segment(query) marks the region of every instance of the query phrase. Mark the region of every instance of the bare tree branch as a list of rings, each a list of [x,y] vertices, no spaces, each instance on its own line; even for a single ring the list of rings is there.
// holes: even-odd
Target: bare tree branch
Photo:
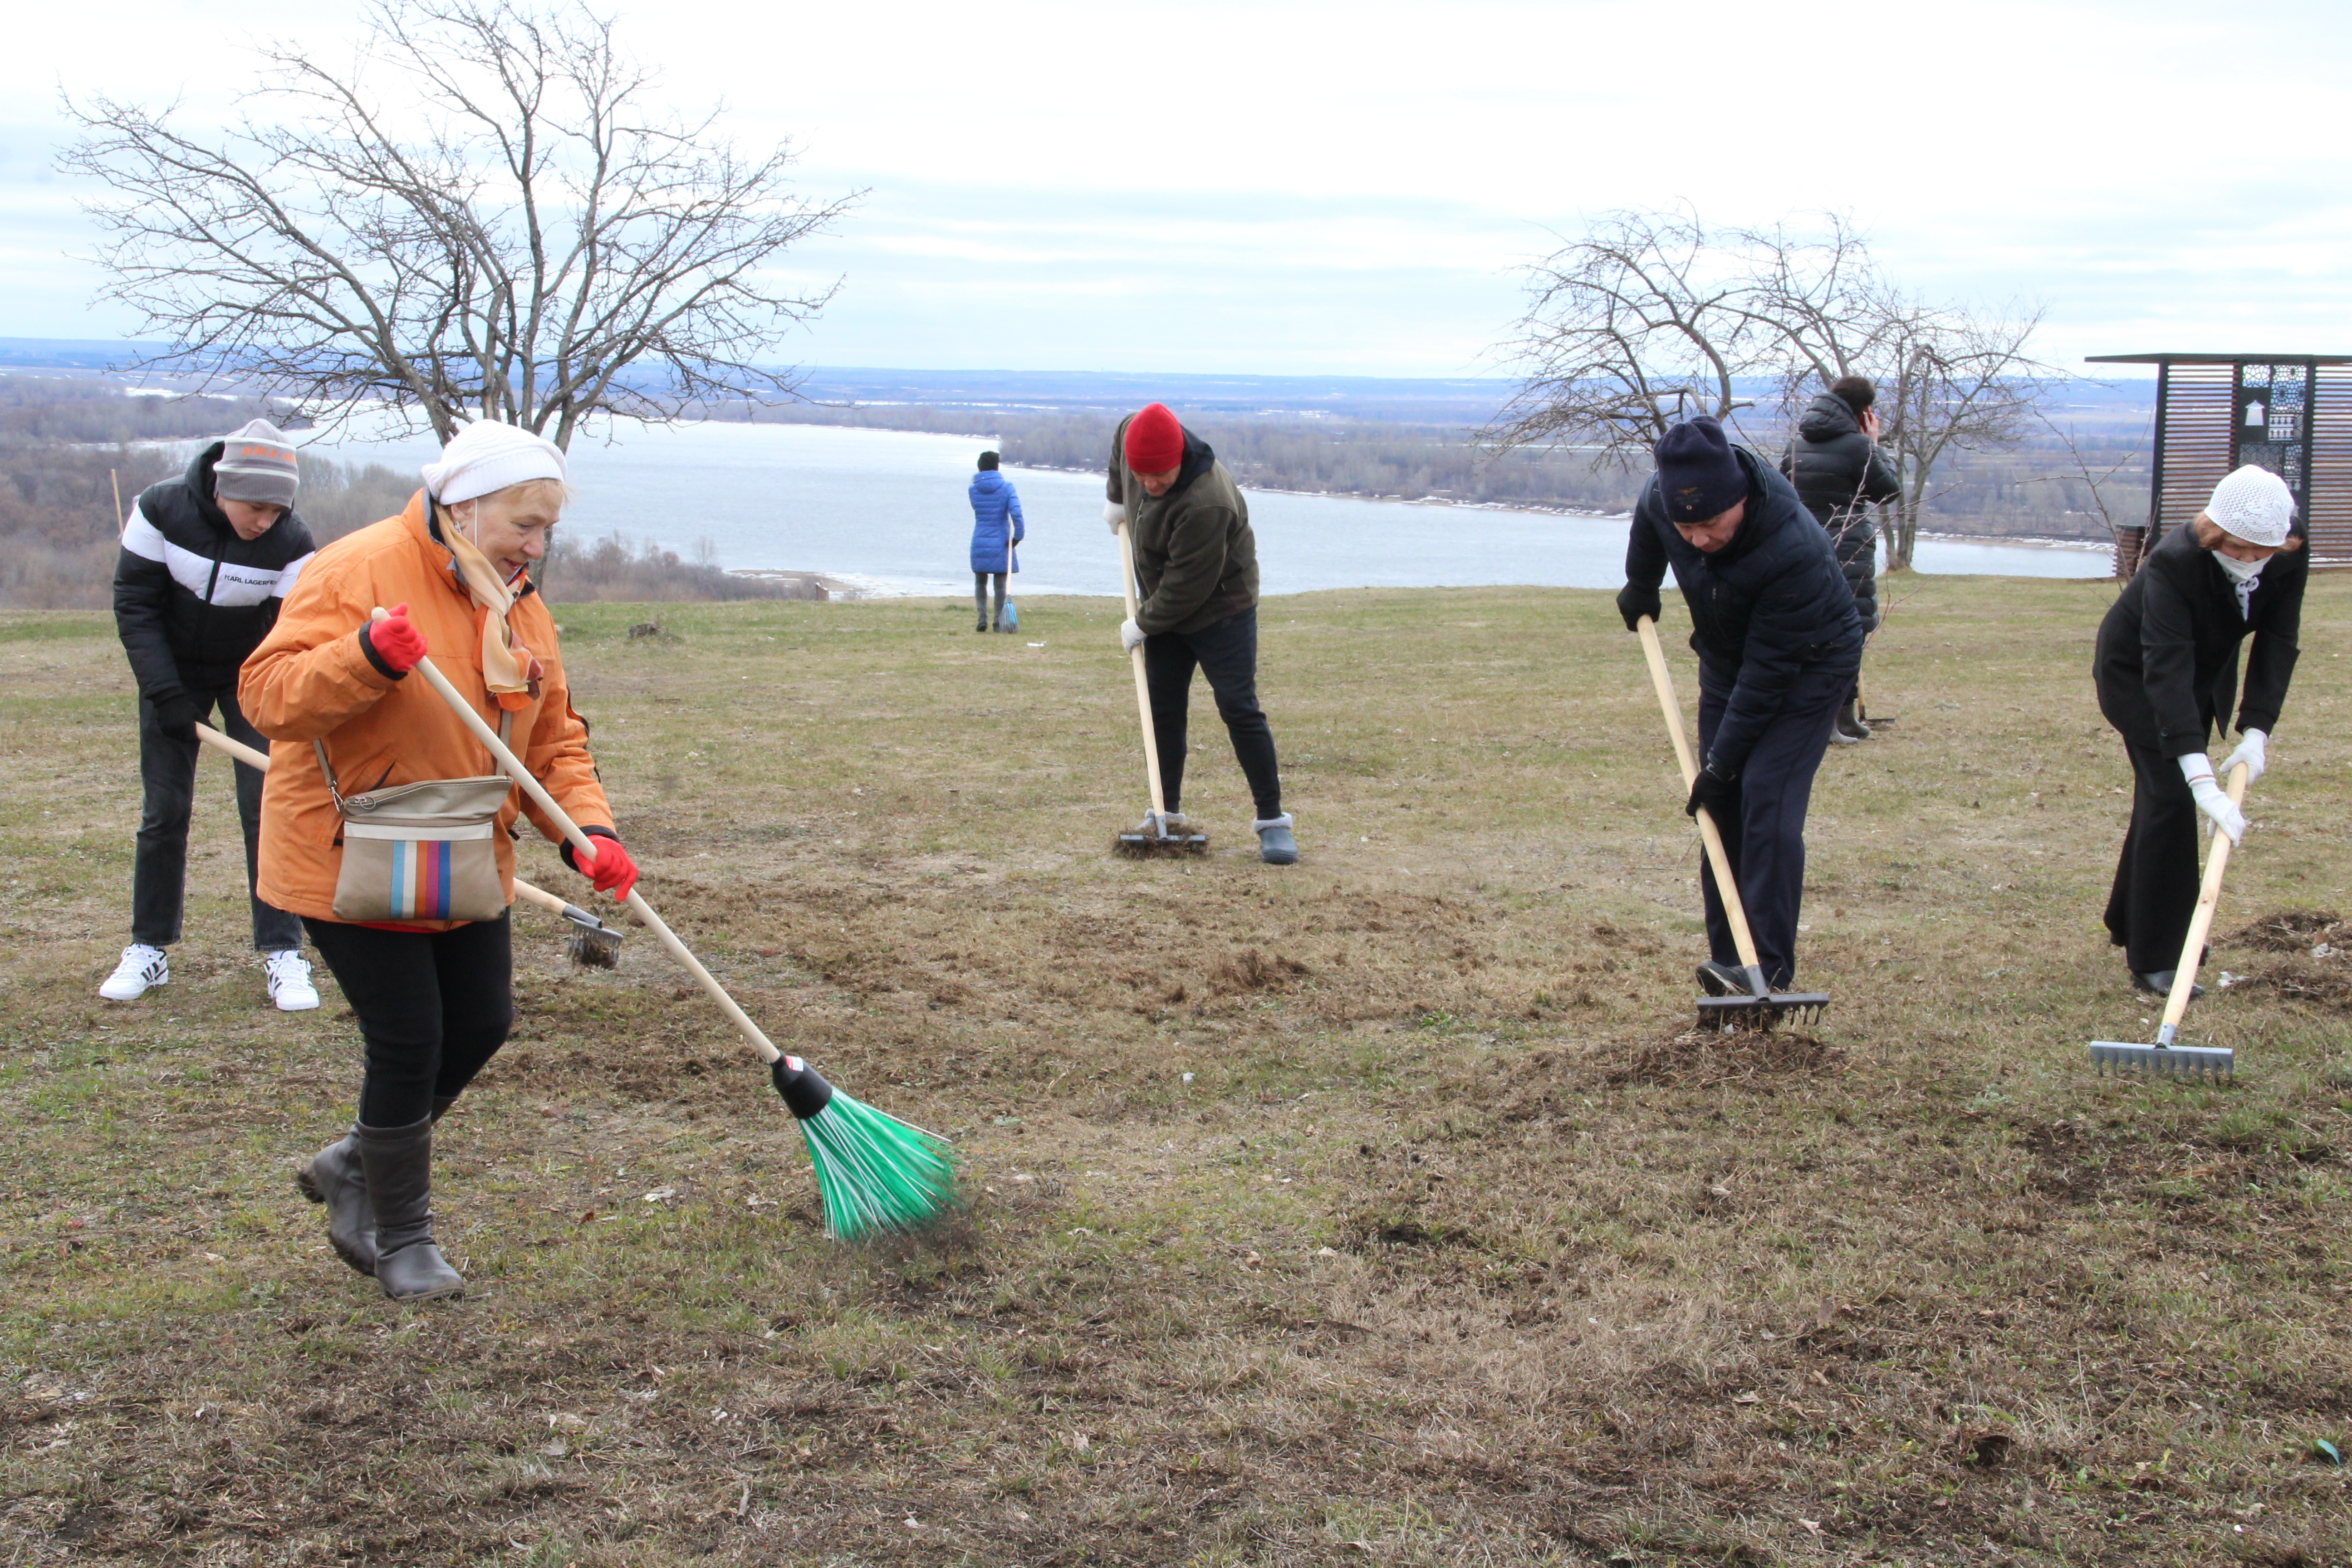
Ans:
[[[1529,268],[1529,304],[1506,353],[1524,372],[1519,392],[1481,436],[1496,449],[1538,443],[1584,447],[1628,469],[1639,467],[1673,421],[1703,411],[1738,428],[1741,411],[1754,409],[1777,426],[1759,446],[1776,454],[1792,439],[1805,401],[1844,374],[1868,375],[1879,384],[1885,443],[1904,489],[1885,512],[1890,571],[1907,569],[1936,465],[1948,453],[2015,445],[2034,417],[2049,372],[2027,353],[2040,310],[1992,314],[1913,300],[1883,276],[1853,219],[1835,213],[1762,229],[1711,229],[1685,207],[1672,212],[1619,211],[1595,220],[1584,237]],[[1762,408],[1749,396],[1761,384],[1772,389]]]
[[[1720,249],[1695,213],[1627,210],[1597,218],[1584,238],[1528,268],[1530,302],[1506,354],[1524,370],[1519,391],[1480,436],[1497,450],[1529,445],[1583,446],[1628,470],[1647,461],[1651,448],[1674,421],[1699,412],[1727,419],[1743,405],[1733,384],[1755,371],[1763,341],[1743,303],[1744,277],[1725,264]]]
[[[789,146],[747,154],[718,135],[719,111],[690,121],[653,108],[654,72],[622,52],[611,21],[575,0],[377,0],[355,60],[339,68],[294,45],[262,50],[270,79],[239,122],[211,139],[182,132],[162,110],[96,98],[66,105],[85,133],[59,162],[110,192],[87,205],[105,234],[106,297],[131,305],[173,349],[156,363],[257,384],[330,420],[386,402],[447,437],[469,417],[508,419],[566,446],[586,422],[618,414],[660,420],[705,397],[760,402],[793,395],[793,377],[756,363],[829,301],[834,289],[801,292],[778,281],[776,264],[792,247],[827,229],[857,198],[813,201],[793,190]]]

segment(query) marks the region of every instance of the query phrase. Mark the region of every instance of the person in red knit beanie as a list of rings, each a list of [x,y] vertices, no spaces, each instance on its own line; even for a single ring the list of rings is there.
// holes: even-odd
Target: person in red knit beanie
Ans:
[[[1166,808],[1179,817],[1191,680],[1196,668],[1205,675],[1255,802],[1253,826],[1265,863],[1288,865],[1298,859],[1292,818],[1283,808],[1275,742],[1255,694],[1258,570],[1247,507],[1235,481],[1205,441],[1187,430],[1167,406],[1155,402],[1122,421],[1114,436],[1108,473],[1106,517],[1113,531],[1129,531],[1139,600],[1135,616],[1120,626],[1125,647],[1141,646]]]

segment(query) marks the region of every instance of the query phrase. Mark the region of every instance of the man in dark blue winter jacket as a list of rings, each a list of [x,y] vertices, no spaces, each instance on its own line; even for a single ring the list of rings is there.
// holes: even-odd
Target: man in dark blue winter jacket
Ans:
[[[1633,512],[1620,609],[1629,631],[1661,610],[1659,585],[1670,565],[1694,623],[1690,642],[1700,659],[1700,767],[1685,812],[1706,807],[1721,832],[1766,978],[1775,990],[1792,984],[1804,863],[1803,828],[1811,784],[1859,666],[1864,629],[1834,548],[1786,479],[1753,453],[1729,442],[1717,421],[1702,416],[1673,426],[1656,447],[1657,469]],[[1711,959],[1698,970],[1701,983],[1713,995],[1746,994],[1747,989],[1713,876],[1702,863],[1701,879]]]
[[[980,454],[977,473],[968,488],[968,497],[975,516],[969,561],[974,575],[976,633],[1012,629],[1003,625],[1009,575],[1018,570],[1014,548],[1025,536],[1025,526],[1016,489],[1000,472],[1000,455],[992,450]],[[993,615],[990,609],[988,595],[992,577],[994,595]]]
[[[166,948],[181,936],[187,840],[199,742],[194,727],[219,710],[220,727],[236,740],[263,752],[270,744],[246,720],[236,700],[240,666],[273,628],[280,602],[314,551],[308,527],[291,511],[298,481],[297,453],[286,437],[264,419],[198,452],[184,477],[150,487],[139,495],[124,524],[113,589],[118,629],[138,685],[143,810],[135,853],[131,942],[100,992],[109,1001],[132,1001],[170,978]],[[236,763],[236,792],[245,838],[254,942],[264,956],[269,995],[280,1010],[299,1011],[320,1005],[301,948],[300,921],[253,895],[263,774]]]

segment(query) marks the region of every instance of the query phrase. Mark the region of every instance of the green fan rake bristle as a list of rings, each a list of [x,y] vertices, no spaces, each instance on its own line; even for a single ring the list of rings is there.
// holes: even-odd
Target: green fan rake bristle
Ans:
[[[829,1235],[846,1241],[883,1233],[917,1231],[931,1225],[959,1205],[950,1144],[937,1135],[898,1120],[833,1088],[802,1059],[786,1054],[771,1066],[776,1089],[798,1121],[810,1152]]]

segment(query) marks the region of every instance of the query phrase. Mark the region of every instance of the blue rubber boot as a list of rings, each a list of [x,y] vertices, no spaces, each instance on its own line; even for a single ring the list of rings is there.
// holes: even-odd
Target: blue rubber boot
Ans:
[[[1297,862],[1298,853],[1293,831],[1293,816],[1286,812],[1275,818],[1253,820],[1252,826],[1260,840],[1262,861],[1273,865],[1289,865]]]

